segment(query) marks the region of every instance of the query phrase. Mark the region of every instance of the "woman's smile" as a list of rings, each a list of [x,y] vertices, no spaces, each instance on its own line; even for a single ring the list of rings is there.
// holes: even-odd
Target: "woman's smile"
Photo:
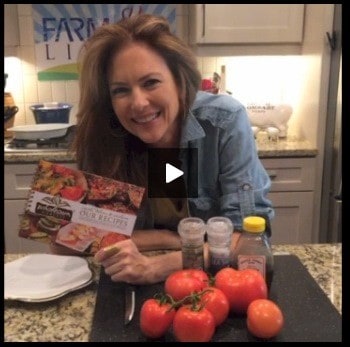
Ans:
[[[134,117],[132,120],[138,124],[145,124],[147,125],[160,116],[160,112],[156,112],[158,113],[155,113],[148,115]]]

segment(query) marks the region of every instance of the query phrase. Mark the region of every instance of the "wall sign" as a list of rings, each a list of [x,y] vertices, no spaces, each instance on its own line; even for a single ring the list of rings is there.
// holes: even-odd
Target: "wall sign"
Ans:
[[[96,28],[104,24],[116,22],[122,18],[129,17],[142,12],[155,14],[164,16],[169,22],[172,32],[175,32],[176,26],[176,4],[33,4],[34,35],[36,59],[38,74],[38,80],[42,81],[59,80],[74,80],[78,79],[77,63],[76,62],[79,50],[83,42],[92,35]]]

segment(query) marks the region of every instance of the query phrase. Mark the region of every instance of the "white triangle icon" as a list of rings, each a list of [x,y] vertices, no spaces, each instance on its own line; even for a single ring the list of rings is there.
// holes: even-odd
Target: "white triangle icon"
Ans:
[[[172,165],[168,163],[166,163],[166,183],[170,183],[171,182],[184,174],[184,172],[178,169]]]

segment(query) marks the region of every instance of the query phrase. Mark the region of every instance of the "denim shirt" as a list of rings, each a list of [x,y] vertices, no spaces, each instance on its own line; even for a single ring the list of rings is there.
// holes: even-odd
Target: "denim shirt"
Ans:
[[[274,211],[270,200],[266,198],[271,186],[270,178],[259,160],[255,142],[249,119],[244,106],[239,102],[230,96],[221,94],[216,95],[200,91],[197,95],[196,99],[183,124],[180,148],[198,148],[198,198],[188,198],[188,207],[191,216],[201,217],[205,221],[213,216],[226,216],[233,222],[234,228],[240,230],[242,226],[242,220],[246,215],[255,214],[263,215],[270,219],[274,217]],[[197,170],[191,170],[185,157],[182,160],[185,182],[191,182],[191,175],[197,175]]]

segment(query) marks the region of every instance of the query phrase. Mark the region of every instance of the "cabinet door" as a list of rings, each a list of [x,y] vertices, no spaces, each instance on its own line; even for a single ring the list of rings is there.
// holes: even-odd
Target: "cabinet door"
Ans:
[[[50,253],[49,245],[37,241],[29,240],[25,239],[18,236],[19,225],[20,219],[20,215],[24,212],[26,200],[5,200],[5,204],[4,209],[5,214],[4,233],[5,253]]]
[[[190,8],[192,10],[189,23],[193,27],[191,31],[191,39],[192,43],[223,43],[227,44],[234,43],[298,43],[302,42],[303,27],[304,19],[304,4],[233,4],[229,5],[219,4],[197,4]],[[190,19],[194,17],[194,24]]]
[[[277,192],[267,195],[272,202],[275,210],[275,217],[271,222],[272,233],[271,240],[271,244],[291,244],[312,243],[312,231],[313,209],[313,204],[314,192]]]
[[[269,175],[271,180],[271,192],[298,191],[313,191],[315,188],[316,164],[316,158],[275,158],[271,159],[263,158],[261,162]]]

